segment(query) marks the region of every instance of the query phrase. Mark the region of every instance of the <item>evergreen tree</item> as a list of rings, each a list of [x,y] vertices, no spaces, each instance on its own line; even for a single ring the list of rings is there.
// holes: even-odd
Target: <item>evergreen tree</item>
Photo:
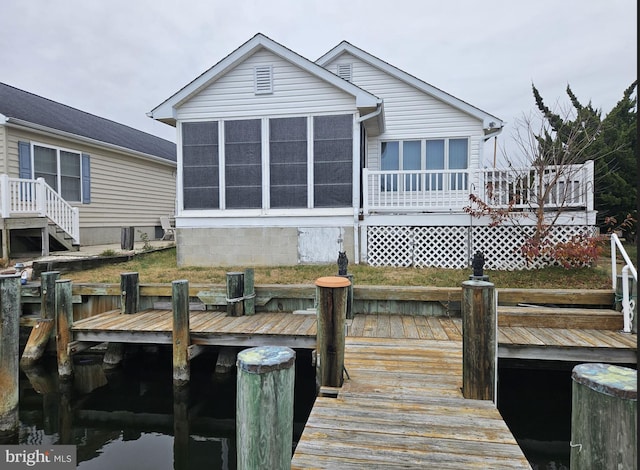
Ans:
[[[551,161],[544,162],[549,165],[575,163],[581,163],[591,158],[595,163],[595,208],[598,212],[598,223],[604,232],[609,228],[611,220],[615,220],[619,226],[631,216],[636,219],[637,177],[636,155],[637,147],[636,108],[637,98],[633,96],[638,84],[636,80],[623,92],[623,97],[604,119],[601,118],[601,111],[593,108],[591,102],[583,107],[568,85],[566,90],[574,109],[575,116],[572,120],[564,119],[549,109],[545,104],[537,89],[533,85],[533,93],[536,104],[549,124],[551,132],[546,131],[535,137],[542,150],[540,154]],[[589,149],[583,155],[566,155],[571,151],[571,147]],[[635,233],[635,223],[632,228],[624,227],[627,237]],[[575,146],[569,145],[569,140],[578,138],[580,145]],[[580,129],[577,138],[575,129]]]

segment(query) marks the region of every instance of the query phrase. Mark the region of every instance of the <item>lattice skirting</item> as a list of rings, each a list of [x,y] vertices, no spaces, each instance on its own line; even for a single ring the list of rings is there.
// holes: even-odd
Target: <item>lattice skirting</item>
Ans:
[[[519,227],[509,226],[489,227],[485,226],[467,227],[369,226],[367,230],[367,264],[372,266],[470,268],[473,253],[482,252],[485,259],[485,269],[511,270],[534,269],[549,265],[552,261],[543,259],[527,264],[520,250],[526,238],[533,234],[534,227]],[[594,235],[597,228],[588,226],[558,226],[553,228],[551,236],[554,242],[566,241],[575,235],[582,234]]]

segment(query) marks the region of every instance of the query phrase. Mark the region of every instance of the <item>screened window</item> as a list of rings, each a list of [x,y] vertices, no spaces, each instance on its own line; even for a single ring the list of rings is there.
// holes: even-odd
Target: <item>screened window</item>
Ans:
[[[336,116],[314,116],[314,134],[313,138],[314,158],[314,207],[347,207],[352,205],[352,158],[353,150],[352,146],[353,120],[352,115],[340,115]]]
[[[183,196],[185,209],[219,209],[219,165],[218,122],[182,123],[183,164]]]
[[[82,201],[81,153],[38,145],[33,144],[33,150],[34,178],[44,178],[47,184],[57,192],[64,199],[70,201]]]
[[[225,197],[227,209],[239,209],[262,208],[262,202],[261,128],[260,119],[249,120],[229,121],[224,122],[225,134]]]
[[[308,204],[307,165],[307,119],[303,117],[297,118],[288,118],[270,119],[269,124],[270,183],[270,208],[305,208]]]

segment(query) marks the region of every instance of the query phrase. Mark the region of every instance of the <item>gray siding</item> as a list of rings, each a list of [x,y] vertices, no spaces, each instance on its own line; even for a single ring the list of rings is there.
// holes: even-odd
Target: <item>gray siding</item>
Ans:
[[[7,173],[12,177],[18,177],[18,141],[38,142],[58,147],[68,148],[91,155],[91,204],[71,203],[79,208],[81,233],[81,243],[84,243],[82,234],[84,230],[100,228],[106,229],[126,226],[149,227],[160,225],[159,216],[174,214],[175,184],[175,168],[172,164],[152,161],[133,155],[79,142],[22,130],[10,129],[8,137],[9,168]],[[119,235],[118,231],[114,229],[113,233]],[[116,238],[112,242],[118,242],[120,238]]]

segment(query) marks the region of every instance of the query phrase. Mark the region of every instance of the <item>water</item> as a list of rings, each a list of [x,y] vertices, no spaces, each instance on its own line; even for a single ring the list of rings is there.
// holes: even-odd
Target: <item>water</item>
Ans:
[[[216,354],[214,349],[194,359],[191,364],[191,382],[187,388],[175,390],[172,384],[171,350],[165,348],[152,354],[141,348],[128,354],[121,368],[108,373],[103,372],[100,356],[76,356],[74,381],[68,384],[58,384],[55,363],[44,364],[37,372],[21,373],[19,444],[73,444],[77,446],[78,468],[82,470],[132,469],[141,470],[236,469],[235,424],[235,372],[223,379],[214,376]],[[571,424],[571,370],[575,364],[528,361],[501,360],[498,377],[498,408],[534,470],[564,470],[569,468]],[[301,434],[315,397],[315,375],[309,351],[297,350],[293,448]]]
[[[37,371],[21,374],[19,444],[32,445],[73,444],[77,446],[77,468],[82,470],[125,469],[143,470],[232,469],[236,469],[235,424],[235,372],[223,378],[214,376],[216,353],[206,353],[194,359],[191,365],[191,382],[186,388],[173,389],[170,349],[150,354],[139,351],[128,355],[121,367],[108,373],[103,372],[100,357],[92,356],[75,357],[73,383],[58,383],[55,364],[46,364]],[[294,414],[294,446],[301,433],[312,406],[315,394],[315,375],[309,351],[297,351]]]

